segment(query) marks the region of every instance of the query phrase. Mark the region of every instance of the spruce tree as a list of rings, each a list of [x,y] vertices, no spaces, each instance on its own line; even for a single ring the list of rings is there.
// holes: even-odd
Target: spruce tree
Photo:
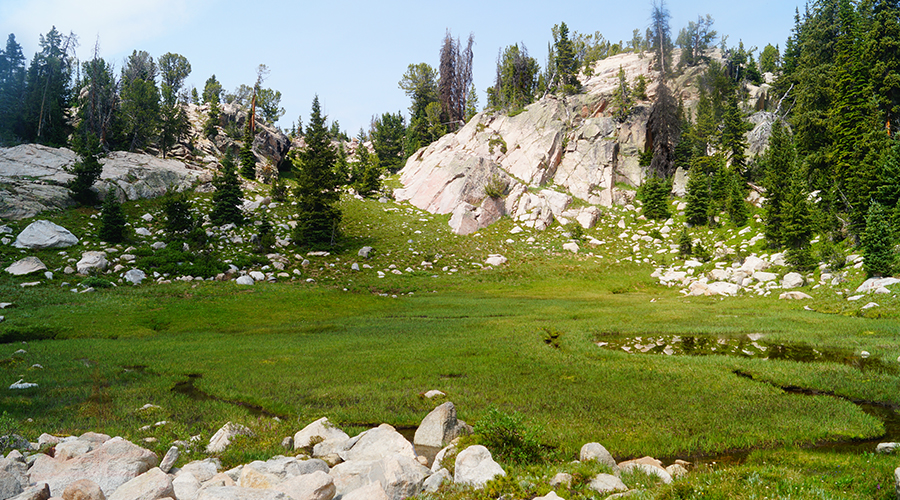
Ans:
[[[744,180],[734,172],[731,176],[732,181],[730,187],[730,194],[727,207],[730,220],[736,227],[742,227],[746,225],[750,215],[748,204],[745,200],[746,196],[746,190]]]
[[[686,257],[691,255],[693,250],[692,240],[688,232],[686,227],[683,227],[682,231],[679,236],[679,256]]]
[[[735,93],[731,93],[728,98],[723,117],[722,148],[729,156],[730,163],[732,168],[739,172],[743,171],[746,165],[746,156],[745,152],[747,145],[744,134],[748,129],[747,124],[742,118]]]
[[[664,179],[651,174],[646,178],[642,187],[643,201],[642,213],[646,218],[654,220],[663,220],[668,219],[671,215],[668,202],[669,186],[668,182]]]
[[[213,194],[213,209],[210,215],[210,220],[213,224],[220,225],[231,223],[241,225],[245,220],[241,209],[242,201],[242,193],[240,180],[237,174],[232,153],[228,151],[223,159],[221,173],[213,181],[216,190]]]
[[[357,161],[353,164],[352,185],[360,196],[366,197],[376,192],[381,188],[381,184],[380,180],[381,170],[378,156],[370,154],[366,146],[360,142],[357,148]]]
[[[298,213],[297,224],[293,232],[293,239],[296,244],[307,247],[322,247],[334,245],[339,235],[339,226],[342,214],[338,204],[340,197],[339,187],[340,183],[334,169],[336,156],[325,125],[326,117],[321,114],[318,95],[313,100],[310,120],[305,132],[306,147],[295,155],[292,160],[294,166],[297,185],[295,192]]]
[[[106,195],[102,206],[99,231],[98,235],[101,240],[110,243],[119,243],[124,241],[126,233],[126,219],[120,203],[111,189]]]
[[[241,167],[240,171],[241,175],[248,179],[252,180],[256,180],[256,159],[252,150],[253,136],[251,132],[251,126],[248,120],[243,137],[243,143],[239,151],[239,156]]]
[[[81,160],[77,162],[68,169],[68,172],[76,176],[67,183],[71,198],[81,205],[94,205],[97,201],[97,194],[92,189],[93,184],[99,179],[102,173],[102,166],[99,162],[99,146],[95,138],[91,135],[90,143],[84,146]]]
[[[864,267],[868,276],[888,277],[892,275],[896,266],[896,255],[893,247],[895,241],[883,207],[877,201],[873,201],[869,207],[866,219],[866,228],[862,238],[862,247],[864,259]]]
[[[765,232],[766,239],[774,246],[779,246],[783,244],[783,235],[784,221],[787,215],[785,201],[789,184],[794,167],[796,153],[794,147],[793,140],[780,121],[776,121],[772,126],[772,131],[769,141],[769,147],[763,159],[764,165],[764,180],[763,184],[766,190],[766,199],[764,208]]]
[[[781,236],[782,244],[787,248],[787,259],[790,264],[799,269],[808,269],[813,263],[810,242],[815,232],[812,212],[813,208],[808,198],[808,193],[805,188],[806,184],[799,170],[794,168],[783,202],[784,215]]]
[[[685,214],[687,222],[694,226],[700,226],[708,224],[710,208],[710,198],[708,177],[699,164],[696,164],[690,169],[688,182],[686,188],[686,205]]]

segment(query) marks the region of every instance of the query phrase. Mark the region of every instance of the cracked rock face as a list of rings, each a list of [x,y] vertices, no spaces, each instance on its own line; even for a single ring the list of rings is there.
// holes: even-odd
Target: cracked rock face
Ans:
[[[44,211],[68,208],[75,205],[69,194],[66,184],[75,177],[66,170],[79,161],[79,155],[66,148],[52,148],[35,144],[25,144],[10,148],[0,148],[0,218],[15,220],[32,217]],[[99,161],[103,166],[103,172],[94,187],[102,196],[113,188],[120,200],[133,200],[161,196],[171,189],[180,190],[190,187],[199,176],[201,170],[178,161],[158,158],[149,155],[125,152],[113,152]]]

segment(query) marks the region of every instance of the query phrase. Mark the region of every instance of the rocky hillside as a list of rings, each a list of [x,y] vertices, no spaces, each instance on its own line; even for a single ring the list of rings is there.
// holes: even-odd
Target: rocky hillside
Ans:
[[[586,228],[594,224],[601,208],[630,202],[646,171],[638,163],[647,142],[647,124],[659,74],[650,69],[650,57],[634,54],[622,54],[597,62],[591,77],[580,77],[586,92],[572,96],[547,96],[517,114],[507,115],[488,111],[479,114],[455,134],[449,134],[413,155],[401,172],[402,187],[394,192],[396,198],[433,213],[453,215],[450,223],[456,234],[468,234],[487,226],[506,214],[529,228],[544,229],[556,221],[564,225],[574,220]],[[620,122],[612,116],[611,101],[621,67],[632,85],[640,74],[650,81],[647,101],[637,101],[626,121]],[[674,82],[675,93],[683,99],[687,108],[692,109],[697,97],[697,78],[704,68],[698,67],[686,73]],[[754,130],[748,134],[751,154],[760,153],[766,142],[772,117],[768,112],[753,115]],[[768,86],[750,89],[750,101],[745,105],[751,110],[767,98]],[[683,195],[686,174],[680,170],[675,177],[674,191]]]
[[[149,154],[115,151],[100,160],[103,170],[100,180],[94,186],[102,197],[113,187],[121,200],[134,200],[161,196],[170,190],[180,191],[199,182],[209,181],[218,165],[219,160],[226,151],[237,153],[242,144],[232,136],[245,127],[248,112],[230,104],[223,105],[217,135],[210,140],[202,132],[209,106],[190,105],[186,108],[191,127],[187,141],[176,146],[166,159]],[[34,144],[25,144],[11,148],[0,148],[0,219],[17,220],[32,217],[47,210],[65,209],[75,205],[66,185],[74,176],[67,171],[80,159],[74,151],[66,148],[51,148]],[[292,145],[290,139],[281,131],[258,120],[253,145],[253,152],[257,159],[257,174],[260,179],[268,179],[277,174],[277,169],[285,160]]]

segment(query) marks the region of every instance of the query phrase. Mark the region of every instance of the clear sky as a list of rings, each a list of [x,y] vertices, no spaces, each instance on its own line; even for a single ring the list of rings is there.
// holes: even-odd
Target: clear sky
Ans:
[[[312,99],[318,93],[324,112],[353,137],[376,113],[406,111],[410,102],[397,84],[409,64],[425,62],[437,67],[440,46],[447,29],[464,42],[470,32],[475,38],[473,75],[481,106],[485,105],[485,89],[492,84],[498,50],[514,43],[524,43],[543,68],[553,25],[565,21],[572,32],[599,33],[612,42],[630,39],[634,28],[644,31],[649,24],[651,0],[537,1],[459,0],[452,2],[382,0],[361,2],[334,0],[298,1],[246,0],[0,0],[0,47],[4,47],[7,34],[14,33],[28,61],[38,49],[38,39],[55,25],[63,33],[75,32],[81,42],[76,54],[82,61],[90,58],[99,39],[100,55],[120,69],[126,57],[135,49],[148,51],[155,59],[167,52],[183,54],[193,66],[187,83],[201,90],[206,79],[213,73],[229,92],[241,84],[253,84],[258,64],[266,64],[272,72],[264,85],[282,92],[282,105],[287,112],[278,124],[287,130],[299,115],[307,123]],[[784,45],[794,21],[795,2],[779,0],[729,2],[709,0],[667,0],[673,36],[696,16],[710,14],[720,35],[728,34],[728,46],[736,46],[741,39],[746,46]]]

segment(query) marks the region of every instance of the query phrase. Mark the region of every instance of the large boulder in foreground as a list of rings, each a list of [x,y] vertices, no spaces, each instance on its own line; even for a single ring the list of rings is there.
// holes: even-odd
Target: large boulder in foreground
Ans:
[[[68,460],[59,460],[43,454],[39,455],[29,470],[29,476],[32,483],[48,482],[52,496],[60,496],[68,485],[81,479],[88,479],[96,483],[107,497],[122,485],[146,472],[157,465],[158,459],[155,454],[120,437],[116,437],[109,440],[90,452]]]
[[[17,237],[14,243],[15,248],[34,249],[63,248],[78,244],[78,238],[65,228],[49,221],[45,220],[39,220],[32,223],[23,230]]]
[[[483,488],[487,482],[498,476],[505,476],[506,473],[498,463],[494,461],[490,452],[486,447],[479,445],[475,445],[467,448],[458,454],[455,462],[454,481],[456,483],[468,484],[476,488]]]
[[[415,433],[413,442],[417,446],[427,446],[437,448],[441,448],[445,446],[458,436],[470,434],[472,430],[466,423],[457,419],[456,409],[453,403],[448,401],[437,407],[424,418]]]

